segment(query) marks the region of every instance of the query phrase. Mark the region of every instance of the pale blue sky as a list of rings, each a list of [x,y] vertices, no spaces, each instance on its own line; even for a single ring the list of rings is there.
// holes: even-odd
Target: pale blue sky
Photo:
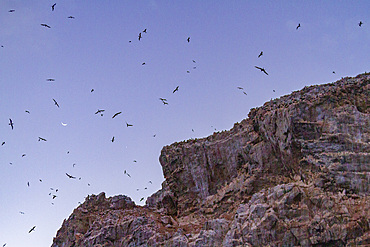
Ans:
[[[78,1],[74,0],[56,1],[0,0],[0,61],[0,142],[6,141],[0,148],[0,197],[0,245],[38,247],[51,245],[52,240],[63,221],[88,194],[97,194],[103,191],[109,196],[120,194],[128,195],[137,203],[159,189],[164,177],[158,159],[162,147],[177,141],[208,136],[215,131],[230,129],[234,123],[246,118],[250,108],[260,106],[264,102],[310,85],[335,81],[343,76],[353,76],[370,70],[370,34],[369,1],[158,1],[154,0],[132,1]],[[104,116],[93,114],[99,109],[105,109]],[[257,70],[254,66],[264,67],[269,75]],[[143,38],[138,42],[138,34],[146,28]],[[10,117],[14,122],[14,131],[8,125]],[[66,172],[82,180],[68,179]],[[168,105],[163,105],[159,97],[168,99]],[[130,172],[131,178],[124,175],[123,170]],[[38,137],[44,137],[48,142],[38,141]],[[59,196],[54,199],[49,196],[50,192]],[[123,112],[112,120],[113,113]],[[28,230],[35,225],[35,231],[29,234]],[[53,98],[59,103],[60,108],[55,107]],[[51,11],[51,5],[56,2],[55,11]],[[54,78],[55,82],[47,82],[47,78]],[[50,25],[50,29],[43,27],[42,23]],[[246,95],[236,87],[243,87]],[[178,85],[179,91],[171,93]],[[134,126],[126,127],[126,121]],[[262,50],[263,56],[257,57]]]

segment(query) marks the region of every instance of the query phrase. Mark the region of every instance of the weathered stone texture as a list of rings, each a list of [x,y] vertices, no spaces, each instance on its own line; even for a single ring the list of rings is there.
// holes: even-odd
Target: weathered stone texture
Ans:
[[[118,196],[106,199],[104,194],[88,197],[63,224],[54,240],[53,247],[72,246],[362,246],[370,246],[370,74],[363,74],[353,78],[344,78],[334,83],[307,87],[286,96],[269,101],[259,108],[251,109],[247,119],[235,124],[231,130],[219,132],[202,139],[194,139],[164,147],[159,158],[165,178],[161,190],[149,197],[144,207],[136,206],[128,197]]]

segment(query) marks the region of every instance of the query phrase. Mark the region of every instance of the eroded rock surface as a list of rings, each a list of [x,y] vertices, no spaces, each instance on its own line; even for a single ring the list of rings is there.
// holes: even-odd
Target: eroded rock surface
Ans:
[[[53,247],[74,246],[285,246],[370,246],[370,74],[363,74],[353,78],[344,78],[334,83],[307,87],[288,95],[265,103],[262,107],[252,109],[246,119],[234,125],[231,130],[215,133],[207,138],[190,140],[163,147],[159,158],[165,179],[160,190],[147,199],[145,207],[136,206],[126,195],[106,198],[104,194],[90,196],[64,222],[53,242]]]

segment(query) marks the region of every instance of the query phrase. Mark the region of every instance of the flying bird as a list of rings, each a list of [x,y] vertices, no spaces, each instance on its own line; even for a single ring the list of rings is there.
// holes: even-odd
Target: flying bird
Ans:
[[[335,74],[335,71],[334,71],[331,73]]]
[[[133,126],[133,125],[126,122],[126,126],[128,127]]]
[[[150,184],[152,184],[152,181],[149,181]]]
[[[143,33],[147,33],[147,30],[146,27],[143,31]]]
[[[39,138],[38,141],[47,141],[47,140],[41,137],[37,137]]]
[[[45,24],[42,24],[40,25],[48,28],[51,28],[49,25]]]
[[[141,33],[139,33],[138,38],[139,42],[140,41],[142,37]]]
[[[1,145],[3,146],[5,144],[5,140],[4,143],[3,141]]]
[[[163,98],[158,98],[162,101],[167,101],[167,99]]]
[[[243,90],[243,94],[247,95],[248,94],[244,91]]]
[[[68,16],[67,18],[71,19],[75,19],[75,17],[73,16]]]
[[[187,40],[188,44],[190,41],[190,37],[188,37]]]
[[[53,194],[52,199],[54,199],[58,196],[56,195],[54,195]]]
[[[94,92],[94,89],[91,89],[91,92]]]
[[[14,124],[12,120],[12,119],[9,118],[9,122],[10,120],[9,125],[10,125],[13,130],[14,128]]]
[[[145,65],[147,63],[143,62],[142,65]]]
[[[139,200],[141,201],[145,200],[144,199],[144,197]]]
[[[126,172],[128,171],[124,170],[124,174],[125,174],[129,177],[131,178],[130,174]]]
[[[26,155],[27,154],[22,154],[22,157],[25,157]]]
[[[262,56],[263,55],[263,51],[262,50],[258,56],[258,58]]]
[[[29,114],[31,113],[27,110],[24,111]]]
[[[52,78],[48,78],[47,81],[54,81],[56,80]]]
[[[22,211],[19,211],[20,214],[26,214]]]
[[[178,91],[179,87],[178,85],[173,91],[174,94],[176,91]]]
[[[111,142],[114,142],[114,138],[115,140],[114,135],[111,140]]]
[[[69,173],[66,173],[67,177],[69,177],[71,179],[75,179],[77,178],[73,176],[68,174]]]
[[[59,108],[59,106],[56,100],[54,98],[53,100],[55,105]]]
[[[52,9],[52,11],[54,11],[56,4],[55,2],[51,7]]]
[[[61,122],[62,126],[67,126],[68,124]]]
[[[237,87],[239,90],[243,90],[243,88],[241,87]]]
[[[299,27],[300,28],[301,27],[300,22],[296,28],[297,31]]]
[[[197,63],[195,62],[197,61],[193,60],[192,59],[193,63]]]
[[[363,23],[361,20],[358,25],[361,27]]]
[[[30,183],[28,181],[27,184],[28,188],[30,185]]]
[[[12,9],[7,12],[16,12],[14,11],[16,10]]]
[[[123,112],[119,112],[115,113],[112,117],[112,119],[116,117],[118,115],[122,113]]]
[[[28,233],[30,233],[35,230],[36,226],[33,226],[29,231]]]
[[[75,167],[75,165],[77,164],[73,163],[73,167]]]
[[[190,71],[187,71],[187,73],[190,73]]]
[[[106,110],[101,109],[103,110],[98,109],[96,113],[95,111],[95,114],[101,113],[105,111]]]
[[[267,76],[269,74],[264,70],[266,69],[262,68],[256,66],[254,67],[258,69],[262,71],[260,72],[264,72]]]

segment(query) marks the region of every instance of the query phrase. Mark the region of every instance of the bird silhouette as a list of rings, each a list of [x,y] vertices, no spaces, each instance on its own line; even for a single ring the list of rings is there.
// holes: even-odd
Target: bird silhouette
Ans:
[[[190,37],[188,37],[187,40],[188,44],[190,41]]]
[[[147,30],[146,27],[143,31],[143,33],[147,33]]]
[[[140,41],[142,37],[141,33],[139,33],[138,38],[139,42]]]
[[[173,91],[174,94],[176,91],[178,91],[179,87],[178,85]]]
[[[41,137],[37,137],[39,138],[38,141],[47,141],[47,140]]]
[[[152,181],[147,182],[151,184],[152,184]]]
[[[296,28],[297,31],[299,27],[300,28],[301,27],[300,22]]]
[[[145,65],[147,63],[143,62],[142,65]]]
[[[28,188],[30,185],[30,183],[28,181],[27,184]]]
[[[126,126],[128,127],[133,126],[133,125],[126,122]]]
[[[5,142],[2,142],[1,146],[2,144],[2,146],[5,145]]]
[[[239,90],[243,90],[243,88],[241,87],[237,87]]]
[[[48,28],[51,28],[49,25],[45,24],[42,24],[40,25]]]
[[[16,10],[12,9],[7,12],[16,12],[14,11]]]
[[[53,99],[55,105],[59,108],[59,105],[55,99]]]
[[[35,230],[36,226],[33,226],[29,231],[28,233],[30,233]]]
[[[167,101],[167,99],[163,98],[158,98],[162,101]]]
[[[144,197],[140,199],[140,202],[144,200]]]
[[[22,211],[19,211],[20,214],[26,214]]]
[[[56,80],[52,78],[48,78],[47,81],[54,81]]]
[[[98,109],[96,113],[95,111],[95,114],[101,113],[105,111],[106,110],[101,109],[103,110]]]
[[[197,63],[195,62],[197,61],[193,60],[192,59],[193,63]]]
[[[68,174],[69,173],[64,173],[66,174],[68,178],[72,179],[76,179],[77,178],[73,176]]]
[[[358,25],[361,27],[363,23],[361,20]]]
[[[29,114],[31,113],[27,110],[24,111]]]
[[[111,142],[114,142],[114,138],[115,140],[114,135],[111,140]]]
[[[122,113],[123,112],[119,112],[115,113],[112,117],[112,119],[116,117],[118,115]]]
[[[94,89],[91,89],[91,92],[94,92]]]
[[[12,120],[12,119],[9,118],[9,125],[10,125],[13,130],[14,128],[14,124]]]
[[[67,18],[71,19],[75,19],[75,17],[73,16],[68,16]]]
[[[260,72],[264,72],[267,76],[269,74],[264,70],[266,69],[262,68],[261,68],[257,66],[254,67],[258,69],[262,71]]]
[[[58,196],[56,195],[54,195],[53,194],[52,199],[54,199]]]
[[[258,56],[258,58],[262,56],[263,55],[263,51],[262,50]]]
[[[247,95],[248,94],[244,91],[243,90],[243,94]]]
[[[25,157],[26,155],[27,154],[22,154],[22,157]]]
[[[52,11],[54,11],[56,4],[55,2],[51,7],[52,9]]]

